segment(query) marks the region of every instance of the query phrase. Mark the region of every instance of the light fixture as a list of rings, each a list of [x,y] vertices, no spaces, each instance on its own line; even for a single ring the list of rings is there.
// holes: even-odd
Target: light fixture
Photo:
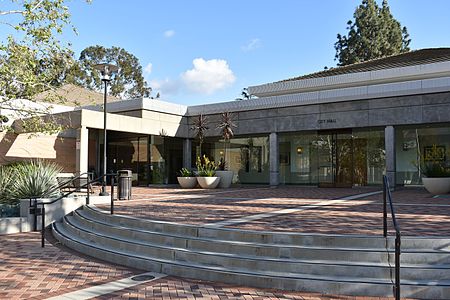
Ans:
[[[219,151],[220,156],[223,156],[224,152],[223,151]]]
[[[298,155],[301,155],[303,152],[303,147],[299,146],[296,148],[296,150]]]
[[[104,106],[103,104],[104,123],[103,156],[103,170],[102,189],[100,195],[107,196],[108,194],[106,191],[106,183],[107,163],[107,156],[106,158],[107,150],[107,114],[106,110],[107,98],[107,86],[111,79],[112,75],[118,72],[119,68],[114,65],[106,63],[102,63],[94,66],[94,69],[100,71],[101,77],[102,82],[104,82]]]

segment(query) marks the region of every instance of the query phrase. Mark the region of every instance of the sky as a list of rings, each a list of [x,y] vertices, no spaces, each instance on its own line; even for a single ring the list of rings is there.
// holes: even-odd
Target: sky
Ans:
[[[334,45],[337,33],[347,34],[346,24],[362,0],[221,0],[163,0],[94,0],[89,4],[81,0],[72,0],[69,4],[73,25],[78,29],[78,36],[68,31],[61,40],[70,41],[77,56],[85,48],[92,45],[120,46],[139,58],[146,80],[153,89],[153,95],[160,91],[162,100],[188,105],[227,101],[231,101],[240,96],[242,88],[281,80],[322,70],[326,66],[331,67],[336,66]],[[390,0],[389,4],[394,17],[407,27],[412,40],[411,48],[450,47],[450,17],[450,0]]]

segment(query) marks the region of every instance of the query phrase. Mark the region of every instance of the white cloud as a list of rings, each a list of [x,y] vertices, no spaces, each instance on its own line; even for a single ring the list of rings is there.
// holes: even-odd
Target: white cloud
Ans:
[[[169,38],[173,37],[175,35],[175,31],[171,29],[170,30],[166,30],[164,33],[164,37]]]
[[[149,85],[152,87],[153,93],[151,93],[155,95],[159,92],[162,95],[173,95],[179,93],[179,92],[182,88],[183,83],[178,80],[172,80],[168,78],[161,80],[156,79],[149,81]]]
[[[153,63],[148,63],[144,68],[144,73],[148,74],[147,75],[151,74],[153,65],[151,64]]]
[[[194,68],[186,71],[180,76],[187,89],[200,94],[211,94],[216,91],[224,88],[234,83],[236,78],[232,71],[229,67],[227,61],[220,59],[216,59],[206,60],[202,58],[197,58],[193,60]]]
[[[249,40],[245,45],[241,47],[242,51],[247,52],[252,51],[256,49],[261,47],[262,45],[262,41],[258,38],[254,38],[250,40]]]

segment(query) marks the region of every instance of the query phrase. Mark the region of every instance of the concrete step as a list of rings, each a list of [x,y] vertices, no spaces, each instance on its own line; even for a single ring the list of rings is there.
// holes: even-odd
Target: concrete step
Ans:
[[[381,266],[388,266],[386,249],[337,248],[335,247],[309,247],[305,246],[265,244],[219,240],[206,238],[184,237],[162,233],[158,233],[137,229],[132,229],[121,226],[117,226],[113,223],[102,222],[94,219],[83,210],[74,213],[74,218],[84,227],[105,236],[111,236],[117,239],[131,239],[164,247],[170,247],[183,248],[188,250],[201,251],[209,253],[219,253],[280,259],[294,259],[306,261],[317,261],[319,262],[328,261],[333,258],[333,264],[346,264],[350,262],[364,266],[377,264]],[[401,256],[403,264],[413,263],[416,264],[421,264],[420,268],[433,270],[435,268],[439,270],[446,269],[444,261],[449,259],[450,254],[429,250],[433,253],[411,252],[406,252]],[[416,278],[418,272],[411,270],[411,279]],[[394,254],[392,249],[390,249],[390,261],[394,262]],[[436,271],[437,274],[443,271]]]
[[[204,264],[224,267],[229,269],[238,268],[243,268],[252,270],[271,271],[312,274],[317,275],[326,274],[330,276],[345,276],[349,273],[356,277],[383,278],[390,278],[391,269],[387,263],[381,264],[351,260],[343,261],[324,259],[290,259],[247,255],[240,253],[226,253],[207,250],[202,250],[190,248],[187,242],[186,247],[160,244],[133,235],[125,236],[126,230],[122,228],[123,232],[119,235],[110,232],[107,228],[114,228],[114,226],[101,228],[91,226],[96,222],[89,221],[76,214],[74,217],[66,217],[64,224],[68,231],[93,242],[136,253],[144,252],[151,256],[190,262],[195,262]],[[450,265],[428,266],[422,266],[418,267],[405,265],[402,269],[402,278],[413,280],[425,279],[432,280],[440,280],[445,273],[450,271]],[[354,256],[360,256],[357,252]]]
[[[295,233],[289,232],[279,232],[257,231],[223,228],[210,228],[206,226],[201,226],[162,221],[154,220],[147,220],[121,215],[111,215],[100,210],[93,206],[86,206],[83,208],[84,216],[108,223],[120,225],[124,227],[177,236],[202,238],[226,241],[232,241],[244,243],[251,243],[273,245],[283,245],[328,247],[343,248],[380,249],[386,249],[386,239],[381,236],[337,235]],[[425,238],[407,237],[402,237],[402,251],[406,251],[410,250],[417,251],[427,250],[448,251],[450,254],[450,239],[445,237],[429,237]],[[388,249],[394,249],[394,236],[388,237]]]
[[[97,238],[87,239],[70,231],[62,223],[54,223],[53,228],[54,236],[63,244],[77,251],[108,261],[140,269],[184,277],[245,285],[264,288],[272,288],[288,290],[299,290],[333,294],[371,296],[392,296],[392,286],[389,280],[373,278],[365,278],[342,276],[317,275],[297,273],[250,270],[241,267],[232,270],[219,266],[208,265],[191,262],[177,260],[176,257],[170,258],[170,255],[163,258],[150,256],[143,251],[136,253],[121,248],[116,245],[112,246],[98,243]],[[445,299],[446,295],[450,295],[450,282],[436,280],[431,285],[424,281],[404,281],[402,283],[402,296],[429,299]]]

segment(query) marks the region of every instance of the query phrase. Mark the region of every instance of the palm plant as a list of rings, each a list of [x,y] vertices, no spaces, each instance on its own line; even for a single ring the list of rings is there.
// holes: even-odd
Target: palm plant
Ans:
[[[223,112],[221,115],[221,119],[217,127],[217,128],[221,130],[221,132],[222,136],[225,141],[224,148],[225,162],[223,162],[223,168],[225,169],[227,159],[227,144],[229,144],[230,140],[234,135],[234,133],[233,128],[237,127],[233,120],[233,114],[229,112]]]
[[[202,146],[207,130],[209,130],[207,117],[202,114],[200,114],[194,121],[193,126],[190,128],[193,130],[196,137],[199,141],[199,155],[201,158],[202,154]]]

